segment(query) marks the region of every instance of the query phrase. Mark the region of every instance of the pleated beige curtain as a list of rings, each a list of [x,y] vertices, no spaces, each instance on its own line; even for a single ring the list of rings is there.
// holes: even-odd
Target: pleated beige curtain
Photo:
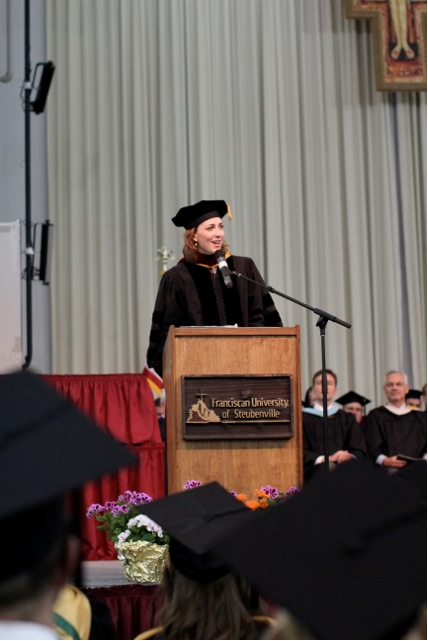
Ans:
[[[58,68],[49,99],[48,136],[50,218],[55,224],[52,288],[53,373],[111,373],[140,371],[144,365],[150,322],[161,266],[156,250],[164,246],[180,257],[182,236],[169,220],[181,206],[203,199],[222,198],[230,202],[235,219],[226,226],[232,252],[253,257],[269,285],[283,293],[352,323],[350,330],[331,322],[326,325],[326,365],[337,372],[342,393],[352,388],[378,403],[382,401],[382,378],[388,369],[406,369],[415,388],[426,381],[426,93],[379,93],[374,86],[374,65],[369,23],[345,19],[343,0],[47,0],[47,53]],[[275,299],[285,324],[302,326],[302,390],[308,386],[313,372],[321,367],[321,343],[316,314],[279,296]]]

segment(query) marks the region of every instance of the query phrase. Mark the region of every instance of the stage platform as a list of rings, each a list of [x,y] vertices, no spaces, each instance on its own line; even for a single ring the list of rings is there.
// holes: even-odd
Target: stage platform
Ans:
[[[104,561],[82,561],[82,576],[83,592],[92,598],[102,602],[107,605],[116,634],[116,639],[126,640],[133,639],[144,630],[154,627],[157,613],[163,602],[163,598],[159,588],[159,584],[139,584],[131,583],[126,577],[123,571],[121,561]]]
[[[125,575],[120,561],[82,561],[82,582],[84,588],[91,588],[108,587],[124,585],[132,585]]]

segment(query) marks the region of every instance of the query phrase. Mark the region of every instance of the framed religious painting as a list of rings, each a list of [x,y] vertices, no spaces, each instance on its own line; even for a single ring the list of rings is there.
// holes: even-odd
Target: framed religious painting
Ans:
[[[371,23],[374,51],[376,86],[378,90],[384,90],[397,91],[401,90],[426,91],[427,85],[427,55],[426,51],[427,35],[427,2],[419,0],[345,0],[346,17],[354,19],[369,19]]]

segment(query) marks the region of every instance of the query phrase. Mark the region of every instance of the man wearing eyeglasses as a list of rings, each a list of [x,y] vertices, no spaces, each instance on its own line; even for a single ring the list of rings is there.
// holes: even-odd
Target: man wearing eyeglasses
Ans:
[[[387,400],[385,404],[374,409],[367,416],[365,426],[365,434],[369,454],[375,463],[384,467],[391,473],[405,467],[414,460],[426,460],[427,454],[427,444],[426,440],[427,422],[426,415],[407,406],[405,397],[409,389],[407,375],[400,371],[391,371],[386,374],[383,387]]]

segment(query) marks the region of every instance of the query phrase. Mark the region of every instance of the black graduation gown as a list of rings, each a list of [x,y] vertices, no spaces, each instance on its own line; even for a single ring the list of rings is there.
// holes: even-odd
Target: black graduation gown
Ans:
[[[417,410],[412,410],[406,414],[398,415],[391,411],[385,406],[380,406],[370,411],[365,420],[365,426],[364,430],[369,454],[374,462],[381,453],[388,457],[400,454],[415,457],[421,457],[427,452],[427,417],[425,413]]]
[[[367,454],[366,446],[363,434],[353,415],[340,409],[334,414],[327,417],[328,443],[328,455],[332,455],[339,450],[346,450],[358,459],[362,459],[366,458]],[[324,440],[324,426],[323,417],[303,411],[302,415],[303,425],[303,454],[305,475],[309,475],[314,467],[315,460],[320,456],[325,455]]]
[[[218,270],[213,275],[211,269],[182,260],[175,266],[167,271],[161,279],[153,313],[147,356],[148,367],[153,367],[162,377],[162,359],[164,344],[170,326],[198,326],[237,325],[241,327],[282,327],[282,322],[271,296],[268,290],[246,280],[232,276],[233,288],[227,289]],[[252,259],[247,257],[230,256],[227,260],[230,269],[242,274],[263,285],[264,281]]]

